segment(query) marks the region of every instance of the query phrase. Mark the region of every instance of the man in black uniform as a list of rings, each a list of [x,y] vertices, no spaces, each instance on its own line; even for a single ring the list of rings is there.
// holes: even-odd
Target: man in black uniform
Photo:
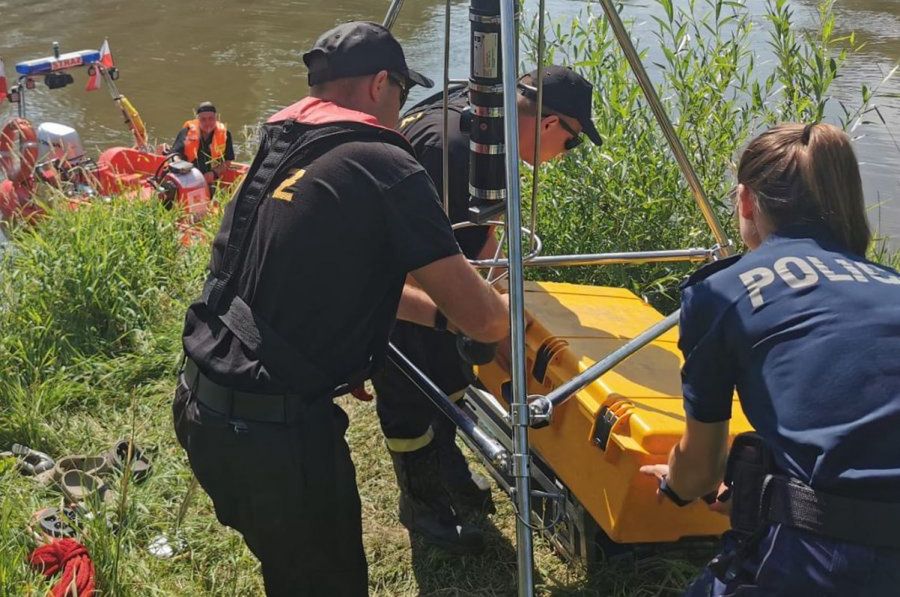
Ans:
[[[399,370],[389,364],[372,379],[378,395],[377,409],[401,490],[399,512],[401,522],[429,542],[453,552],[466,553],[479,551],[483,543],[481,535],[475,529],[461,523],[456,514],[463,509],[491,509],[490,486],[486,480],[470,471],[464,457],[455,443],[455,425],[437,410]],[[593,86],[570,68],[549,65],[543,72],[543,104],[540,118],[536,112],[536,71],[524,76],[518,83],[519,157],[530,164],[534,159],[535,126],[541,127],[540,161],[551,160],[580,144],[582,132],[598,146],[603,142],[591,120]],[[471,380],[471,366],[460,359],[454,334],[403,321],[397,323],[390,339],[449,395],[459,398]],[[449,215],[453,223],[468,221],[469,169],[468,99],[465,86],[450,91],[449,104]],[[401,122],[401,130],[411,142],[420,160],[440,190],[443,183],[443,93],[438,93],[409,110]],[[498,243],[492,227],[459,228],[455,234],[463,253],[470,259],[494,258]],[[433,328],[445,328],[440,317]]]
[[[268,595],[364,595],[367,591],[367,570],[361,535],[361,514],[354,469],[344,435],[349,420],[331,399],[360,383],[382,356],[395,315],[423,323],[434,320],[438,305],[457,328],[477,340],[494,343],[507,335],[509,311],[505,302],[462,257],[429,176],[415,159],[411,146],[396,130],[399,110],[411,85],[431,86],[433,82],[408,68],[401,47],[385,28],[372,23],[354,22],[327,31],[303,57],[309,71],[310,96],[268,119],[260,148],[236,199],[229,204],[213,247],[210,272],[201,298],[187,309],[183,338],[186,360],[173,405],[176,432],[196,476],[213,501],[219,521],[238,530],[260,561]],[[417,287],[403,288],[407,273],[417,282]]]
[[[212,184],[220,177],[235,158],[231,133],[218,119],[216,107],[210,102],[206,101],[199,104],[195,110],[196,118],[185,122],[177,135],[170,152],[179,154],[184,160],[189,161],[203,174],[207,184]]]

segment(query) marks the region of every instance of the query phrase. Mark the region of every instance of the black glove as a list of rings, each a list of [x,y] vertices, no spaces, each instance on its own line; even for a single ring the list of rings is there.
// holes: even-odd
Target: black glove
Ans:
[[[464,335],[458,334],[456,342],[457,350],[463,361],[471,365],[483,365],[489,363],[494,359],[497,348],[497,343],[484,343],[476,341]]]

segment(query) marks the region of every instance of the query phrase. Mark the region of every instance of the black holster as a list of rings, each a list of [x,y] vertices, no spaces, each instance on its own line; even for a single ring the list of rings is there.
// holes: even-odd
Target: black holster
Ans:
[[[724,483],[729,489],[732,501],[731,518],[732,529],[738,533],[747,536],[759,531],[766,522],[762,502],[765,484],[777,472],[773,453],[763,438],[754,432],[746,432],[735,437],[727,461]]]
[[[900,502],[878,501],[842,495],[815,488],[778,470],[771,450],[763,438],[755,433],[745,433],[737,436],[733,443],[726,467],[725,482],[731,492],[732,505],[731,518],[732,529],[750,545],[762,535],[770,524],[777,524],[840,541],[877,548],[900,549]]]

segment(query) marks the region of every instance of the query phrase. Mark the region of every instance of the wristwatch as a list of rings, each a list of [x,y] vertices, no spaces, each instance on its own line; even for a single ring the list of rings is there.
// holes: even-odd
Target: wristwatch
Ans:
[[[440,309],[437,309],[435,315],[433,328],[435,331],[439,331],[443,332],[447,331],[448,320],[446,316],[444,315]]]
[[[659,481],[659,491],[679,507],[684,507],[695,500],[685,500],[678,495],[668,484],[667,480],[667,476],[662,476]]]

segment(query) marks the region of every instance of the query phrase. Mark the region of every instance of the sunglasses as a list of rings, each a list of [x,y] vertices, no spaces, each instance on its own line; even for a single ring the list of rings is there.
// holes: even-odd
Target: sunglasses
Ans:
[[[546,113],[542,113],[542,117],[554,115],[557,116],[559,123],[565,131],[572,136],[563,144],[567,151],[574,149],[583,143],[583,137],[580,133],[576,131],[557,114]]]
[[[401,91],[400,96],[400,107],[402,108],[406,101],[410,90],[406,83],[405,78],[398,74],[388,72],[388,76],[391,81],[399,87]]]
[[[581,134],[573,129],[569,124],[565,122],[559,114],[546,111],[542,111],[541,117],[544,118],[552,115],[557,117],[561,126],[571,137],[565,142],[564,146],[567,151],[571,150],[582,144],[583,138]],[[521,80],[524,76],[517,82],[517,89],[523,96],[532,101],[536,101],[537,97],[537,88],[526,84]]]

